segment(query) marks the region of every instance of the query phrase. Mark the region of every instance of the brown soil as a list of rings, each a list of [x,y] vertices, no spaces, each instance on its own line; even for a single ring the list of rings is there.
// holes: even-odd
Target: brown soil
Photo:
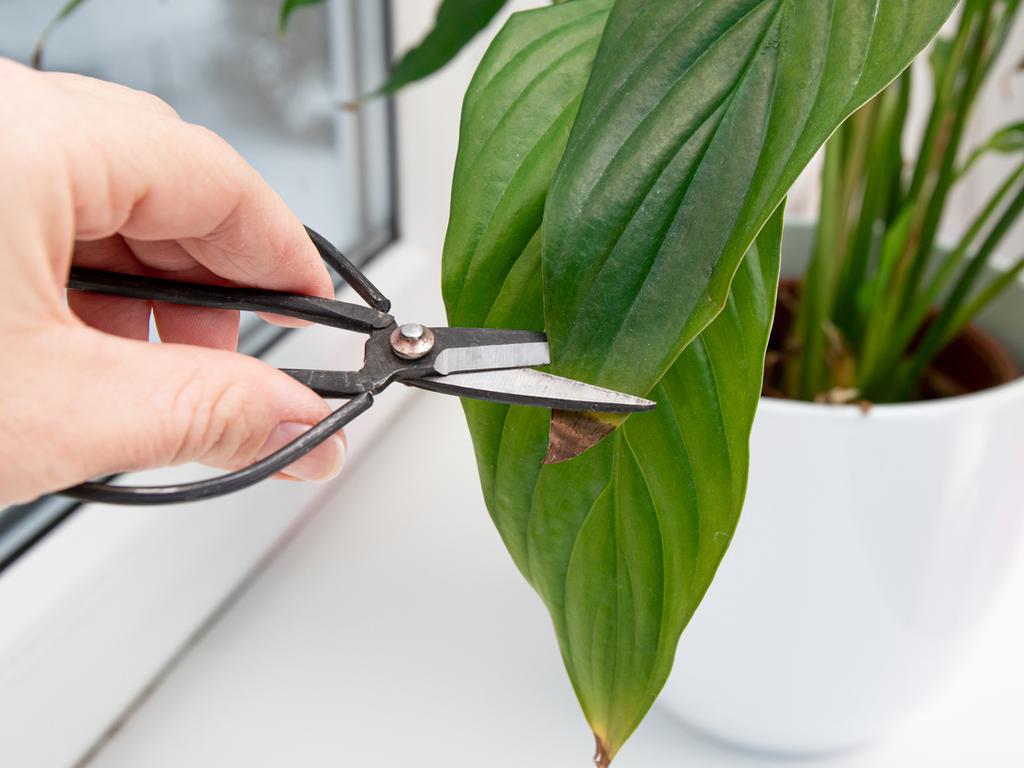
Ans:
[[[971,325],[941,352],[928,370],[918,399],[927,400],[966,394],[983,390],[1014,380],[1022,373],[1009,351],[998,341],[978,326]],[[795,309],[799,301],[800,281],[793,279],[784,279],[780,284],[775,319],[768,346],[763,394],[772,397],[784,397],[780,385],[783,374],[785,355],[784,344],[793,322]]]

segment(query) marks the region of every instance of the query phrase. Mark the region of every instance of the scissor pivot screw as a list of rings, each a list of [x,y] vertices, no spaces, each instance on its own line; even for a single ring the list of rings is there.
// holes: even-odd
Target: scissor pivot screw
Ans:
[[[430,328],[418,323],[407,323],[400,326],[393,331],[390,340],[393,351],[401,358],[410,360],[422,358],[432,350],[435,342],[435,336]]]

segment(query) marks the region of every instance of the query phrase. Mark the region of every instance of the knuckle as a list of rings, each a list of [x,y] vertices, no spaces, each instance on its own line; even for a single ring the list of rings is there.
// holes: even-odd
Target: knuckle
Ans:
[[[140,105],[142,105],[156,113],[175,120],[181,120],[176,109],[159,96],[153,94],[146,91],[135,91],[138,95]]]
[[[176,120],[180,120],[180,115],[173,107],[161,98],[151,93],[144,91],[134,90],[135,97],[138,101],[139,107],[144,108],[157,114],[166,117]]]
[[[251,410],[245,387],[231,380],[211,382],[191,379],[178,389],[173,399],[170,414],[174,424],[183,425],[170,445],[169,463],[175,464],[195,460],[207,461],[213,463],[238,463],[255,454],[259,447]]]
[[[231,162],[240,164],[244,162],[241,157],[231,144],[219,134],[213,130],[205,126],[191,123],[185,123],[193,134],[197,141],[203,142],[209,145],[210,149],[226,158]]]

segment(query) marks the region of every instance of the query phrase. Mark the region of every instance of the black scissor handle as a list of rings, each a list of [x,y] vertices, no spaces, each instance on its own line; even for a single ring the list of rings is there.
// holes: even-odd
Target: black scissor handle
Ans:
[[[240,470],[204,480],[172,485],[154,486],[120,486],[104,483],[88,482],[57,492],[62,495],[82,501],[126,505],[154,505],[198,501],[217,497],[246,488],[283,470],[337,432],[373,404],[372,394],[364,393],[355,397],[296,439],[270,455]]]
[[[388,313],[390,302],[349,260],[320,235],[307,227],[307,232],[321,256],[371,308],[334,300],[259,289],[214,286],[72,267],[68,283],[69,288],[126,297],[149,299],[187,305],[274,313],[329,326],[371,334],[393,325],[394,320]],[[150,505],[186,502],[217,497],[248,487],[283,470],[330,437],[373,404],[371,392],[353,392],[351,399],[318,424],[271,455],[243,469],[201,481],[163,486],[121,486],[97,482],[87,482],[56,493],[83,501],[127,505]]]
[[[390,302],[369,280],[364,274],[320,234],[307,227],[307,232],[324,262],[336,271],[354,291],[371,306],[367,307],[342,301],[279,291],[233,286],[219,286],[152,277],[133,275],[79,267],[71,267],[67,286],[71,289],[125,297],[154,300],[185,305],[270,313],[291,317],[317,324],[366,333],[386,327],[395,321],[388,313]]]
[[[130,275],[74,266],[70,271],[67,286],[71,289],[124,297],[155,300],[175,304],[278,314],[322,325],[366,333],[389,326],[394,320],[390,315],[370,308],[346,302],[283,292],[241,287],[224,287],[151,277]]]
[[[375,285],[340,251],[333,246],[326,238],[307,226],[306,231],[321,257],[370,307],[384,313],[390,312],[391,303]]]

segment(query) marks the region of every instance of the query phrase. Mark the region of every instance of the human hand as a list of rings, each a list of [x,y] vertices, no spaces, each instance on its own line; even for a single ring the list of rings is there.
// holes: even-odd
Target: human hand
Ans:
[[[151,95],[93,79],[58,73],[40,73],[0,58],[0,405],[0,505],[23,501],[108,473],[196,461],[223,468],[238,468],[272,452],[330,413],[328,406],[310,390],[262,362],[234,352],[238,335],[238,313],[70,291],[65,304],[65,284],[71,265],[221,284],[237,284],[333,297],[330,277],[299,221],[253,169],[222,140],[204,128],[184,123],[168,105]],[[339,434],[287,469],[289,477],[324,480],[339,471],[346,448]],[[151,312],[164,344],[147,343]],[[297,324],[282,318],[270,318],[279,324]]]

